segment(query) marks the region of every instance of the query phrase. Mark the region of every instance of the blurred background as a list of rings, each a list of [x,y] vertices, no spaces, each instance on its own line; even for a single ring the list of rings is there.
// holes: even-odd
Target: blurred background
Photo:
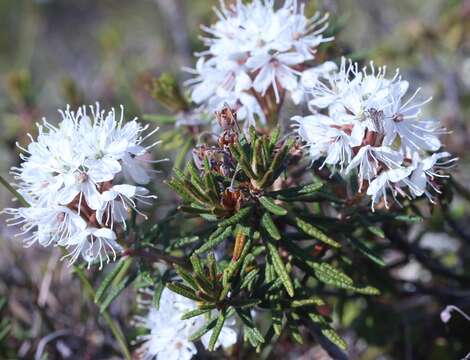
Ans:
[[[413,231],[408,240],[412,250],[419,244],[419,250],[390,254],[390,277],[400,284],[400,289],[373,301],[347,297],[338,304],[335,323],[350,343],[350,358],[358,359],[458,359],[470,352],[470,323],[456,315],[447,325],[440,321],[439,312],[451,302],[470,311],[470,231],[467,225],[470,218],[470,172],[470,0],[340,0],[306,1],[307,8],[330,12],[338,56],[348,54],[357,60],[373,59],[378,65],[387,64],[391,72],[398,66],[413,88],[422,87],[423,94],[434,97],[427,110],[453,132],[445,137],[446,148],[461,159],[454,173],[462,188],[461,196],[454,196],[447,210],[438,209],[429,214],[429,219]],[[0,0],[0,173],[11,180],[7,170],[19,162],[15,142],[28,143],[26,133],[35,133],[35,123],[45,116],[52,122],[59,121],[57,108],[93,103],[98,100],[104,105],[125,105],[129,117],[164,112],[149,94],[149,87],[155,77],[164,72],[171,72],[182,81],[186,78],[180,67],[194,65],[193,52],[201,49],[199,25],[212,23],[215,17],[210,9],[219,2],[215,0]],[[5,225],[3,215],[0,224],[0,359],[21,358],[50,359],[96,359],[119,358],[117,347],[98,315],[96,307],[86,299],[71,269],[59,260],[61,256],[59,249],[23,249],[22,244]],[[275,359],[329,359],[314,343],[297,346],[282,340]],[[130,292],[111,305],[110,312],[120,323],[129,339],[133,337],[131,321],[135,306],[135,295]],[[11,195],[0,189],[0,207],[11,206]],[[162,194],[162,173],[155,187]],[[442,273],[441,267],[452,268],[452,274]],[[102,276],[89,272],[90,278]]]

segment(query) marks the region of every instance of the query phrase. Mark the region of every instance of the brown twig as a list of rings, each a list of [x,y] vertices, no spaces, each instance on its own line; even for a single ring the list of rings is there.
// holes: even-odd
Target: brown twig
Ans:
[[[176,264],[186,268],[190,268],[189,264],[184,258],[168,255],[157,249],[146,247],[148,248],[134,249],[128,249],[123,252],[122,256],[126,256],[139,257],[147,260],[151,262],[159,262],[163,261],[171,265]]]

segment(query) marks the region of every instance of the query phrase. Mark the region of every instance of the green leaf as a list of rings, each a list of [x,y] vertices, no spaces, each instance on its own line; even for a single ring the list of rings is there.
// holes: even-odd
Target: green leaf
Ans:
[[[223,274],[223,280],[224,288],[230,282],[231,278],[237,274],[237,272],[243,263],[251,247],[252,240],[248,237],[245,241],[245,243],[243,249],[239,258],[235,261],[231,261],[229,265],[224,269]]]
[[[242,146],[239,144],[235,143],[230,145],[229,146],[231,153],[235,159],[236,159],[238,164],[243,171],[246,175],[247,176],[252,179],[256,179],[257,177],[255,173],[253,171],[248,161],[248,157]]]
[[[383,259],[365,242],[358,239],[351,238],[351,240],[355,247],[364,255],[379,266],[383,267],[386,265]]]
[[[385,238],[385,235],[382,229],[378,226],[372,224],[363,217],[362,216],[358,216],[359,221],[366,227],[369,232],[381,238]]]
[[[235,310],[240,319],[244,325],[244,332],[251,344],[255,347],[259,344],[266,342],[264,338],[260,332],[256,327],[253,321],[249,309],[244,309],[239,308]]]
[[[203,184],[201,180],[200,173],[198,169],[196,167],[193,160],[190,161],[189,160],[186,166],[185,171],[190,177],[192,182],[197,182],[201,187]]]
[[[181,317],[182,320],[186,320],[194,317],[199,316],[208,312],[212,310],[209,309],[197,309],[189,311],[188,311],[184,313],[183,314]]]
[[[247,273],[251,271],[251,269],[248,269],[248,266],[252,265],[255,261],[255,257],[251,251],[245,258],[242,265],[240,272],[243,274]],[[254,264],[255,266],[257,265],[255,264]]]
[[[281,131],[279,127],[276,127],[271,133],[269,141],[269,145],[272,149],[275,146],[279,138]]]
[[[380,290],[374,287],[370,286],[365,286],[367,287],[357,288],[359,287],[354,287],[350,290],[352,290],[358,293],[366,295],[380,295]]]
[[[208,241],[195,251],[195,254],[201,254],[208,251],[212,250],[216,247],[231,235],[232,231],[232,226],[230,226],[226,228],[221,232],[214,237],[209,237]],[[218,229],[222,229],[224,228],[220,228]]]
[[[260,303],[263,300],[257,299],[235,299],[230,301],[230,305],[235,308],[252,308]]]
[[[283,314],[283,312],[279,309],[274,309],[273,311],[272,309],[271,316],[272,324],[274,331],[276,335],[280,336],[282,332]]]
[[[270,169],[274,172],[278,172],[279,168],[283,165],[289,153],[289,151],[293,144],[294,143],[292,139],[288,139],[282,147],[275,155],[271,164]]]
[[[195,254],[194,254],[190,256],[190,260],[194,270],[196,274],[200,275],[201,276],[205,276],[204,270],[201,261],[197,255]]]
[[[325,305],[325,304],[324,300],[318,297],[310,297],[312,298],[305,299],[293,300],[290,304],[291,307],[294,308],[306,306],[321,306]]]
[[[329,264],[325,263],[318,263],[310,262],[309,265],[313,267],[315,275],[319,281],[331,285],[341,288],[353,291],[359,293],[367,295],[379,295],[380,291],[376,288],[371,286],[361,287],[363,288],[354,286],[352,279],[344,273]]]
[[[262,170],[263,166],[262,141],[260,138],[257,138],[254,142],[254,150],[252,163],[252,167],[258,175]]]
[[[348,345],[346,341],[332,329],[323,329],[321,331],[324,336],[334,344],[338,346],[341,349],[345,351],[348,349]]]
[[[315,275],[318,280],[327,284],[334,285],[340,287],[344,287],[349,288],[353,286],[353,280],[348,276],[339,270],[329,264],[325,263],[315,263],[311,262],[312,266],[314,270]]]
[[[225,322],[225,312],[223,309],[219,314],[217,318],[217,322],[216,323],[213,331],[210,338],[209,343],[208,350],[210,351],[214,351],[215,346],[223,326]]]
[[[312,321],[318,326],[319,326],[322,333],[325,337],[338,347],[343,350],[347,350],[348,346],[346,341],[339,336],[331,327],[322,316],[314,313],[310,313],[309,316]]]
[[[172,242],[169,247],[170,250],[178,249],[184,247],[184,246],[192,244],[200,240],[199,236],[186,236],[184,237],[178,238],[172,241]]]
[[[188,138],[183,144],[176,156],[174,162],[174,167],[179,169],[180,168],[181,168],[188,153],[192,147],[193,145],[193,140],[192,138]]]
[[[206,214],[212,214],[212,208],[205,207],[195,203],[191,203],[189,206],[185,205],[180,205],[177,209],[181,211],[190,214],[195,214],[199,215]]]
[[[381,238],[385,238],[385,235],[383,231],[380,227],[372,225],[368,225],[367,228],[368,231],[377,236]]]
[[[216,182],[213,175],[208,157],[205,157],[203,162],[204,166],[205,173],[204,176],[204,183],[209,195],[213,201],[218,203],[220,201],[219,196],[219,190],[216,184]]]
[[[201,276],[197,274],[196,274],[194,278],[195,281],[197,285],[197,288],[205,294],[209,295],[213,293],[214,287],[213,289],[213,285],[205,276]],[[209,301],[210,296],[207,298]],[[201,293],[201,297],[203,296]]]
[[[217,261],[214,253],[212,252],[208,254],[207,259],[207,266],[209,270],[209,279],[213,281],[216,281],[217,279]]]
[[[185,181],[186,179],[186,177],[183,171],[181,171],[178,167],[174,167],[173,170],[175,177],[176,178],[180,181]]]
[[[189,287],[177,282],[171,282],[166,285],[168,289],[178,294],[195,301],[200,301],[201,299],[197,296],[195,294],[194,290]]]
[[[198,287],[191,273],[186,270],[182,267],[176,264],[174,264],[174,268],[178,275],[182,278],[185,283],[194,289],[197,289]]]
[[[265,212],[262,217],[261,220],[261,224],[263,227],[265,229],[272,239],[276,240],[280,240],[281,239],[281,235],[279,231],[273,221],[272,218],[268,212]]]
[[[268,242],[266,245],[271,258],[274,269],[279,276],[289,296],[294,297],[294,289],[292,281],[284,264],[280,256],[276,247],[272,244]]]
[[[236,214],[229,218],[220,222],[218,225],[220,227],[226,227],[232,225],[238,224],[239,223],[246,217],[251,213],[252,208],[250,205],[239,210]]]
[[[258,199],[263,207],[270,212],[276,215],[282,216],[287,214],[287,210],[276,204],[270,198],[263,196]]]
[[[342,247],[341,246],[338,242],[332,239],[319,229],[313,225],[310,224],[297,217],[295,219],[295,223],[298,228],[306,234],[333,247],[338,248]]]
[[[113,281],[123,268],[128,260],[124,259],[121,259],[107,275],[103,280],[100,285],[95,294],[94,303],[98,304],[102,301],[106,291],[110,286]]]
[[[188,340],[194,342],[198,340],[204,335],[208,332],[215,327],[218,318],[216,317],[213,318],[191,335],[190,335]]]
[[[194,197],[192,193],[188,190],[187,186],[181,180],[174,178],[167,183],[170,188],[175,192],[185,201],[190,203],[194,201],[199,204],[199,199]]]
[[[160,281],[155,285],[152,302],[153,306],[155,306],[157,309],[158,311],[159,307],[161,296],[166,285],[166,281]]]
[[[207,221],[211,222],[215,222],[217,221],[217,217],[215,215],[207,214],[201,213],[203,214],[200,214],[201,217]]]
[[[135,280],[135,276],[128,276],[123,279],[114,287],[112,289],[108,294],[105,299],[101,302],[100,307],[100,312],[103,313],[108,307],[127,287],[128,286]]]
[[[242,289],[246,288],[250,289],[256,279],[257,274],[258,276],[259,270],[260,269],[256,269],[251,271],[243,278],[242,284],[241,282],[240,289]]]
[[[422,217],[418,216],[406,215],[396,215],[398,216],[394,216],[395,220],[414,224],[415,223],[419,223],[423,221]]]
[[[265,259],[265,270],[264,274],[265,280],[266,283],[270,283],[274,281],[275,277],[275,271],[272,262],[271,258],[268,256],[266,256]]]
[[[301,197],[315,193],[322,188],[324,184],[320,182],[313,182],[315,183],[310,183],[302,186],[296,187],[275,191],[269,193],[270,196],[274,196],[279,199],[287,199],[292,198]]]
[[[299,329],[298,318],[295,313],[290,313],[288,314],[287,315],[287,323],[289,331],[291,336],[297,343],[301,344],[305,343]]]

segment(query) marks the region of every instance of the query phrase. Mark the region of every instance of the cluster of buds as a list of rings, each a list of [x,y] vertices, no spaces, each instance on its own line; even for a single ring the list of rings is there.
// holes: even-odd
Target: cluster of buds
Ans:
[[[179,173],[170,183],[178,193],[181,186],[188,187],[184,193],[190,195],[192,205],[198,204],[201,211],[207,211],[219,217],[223,217],[237,212],[244,204],[258,200],[265,190],[271,187],[280,174],[286,169],[294,147],[292,142],[279,141],[279,130],[275,131],[269,139],[267,135],[259,135],[253,127],[247,135],[240,131],[235,111],[226,106],[220,112],[216,112],[217,121],[223,130],[213,145],[204,144],[195,148],[193,152],[194,162],[189,163],[185,173]]]

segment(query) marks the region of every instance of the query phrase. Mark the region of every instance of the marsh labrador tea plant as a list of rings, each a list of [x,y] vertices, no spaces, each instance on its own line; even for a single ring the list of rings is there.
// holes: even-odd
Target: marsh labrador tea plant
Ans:
[[[421,219],[420,207],[429,207],[444,200],[451,188],[448,171],[457,160],[443,149],[439,136],[446,132],[438,120],[426,118],[421,111],[431,99],[420,99],[419,87],[403,79],[399,73],[371,63],[366,67],[340,56],[328,59],[334,38],[328,28],[328,14],[306,15],[305,4],[292,0],[260,0],[220,2],[215,25],[202,26],[204,50],[196,54],[196,68],[183,70],[190,73],[186,91],[181,91],[176,80],[168,73],[155,80],[150,93],[174,114],[176,127],[156,132],[159,128],[124,118],[124,110],[102,110],[98,104],[60,111],[62,120],[57,124],[44,120],[29,145],[20,144],[22,164],[12,169],[14,185],[6,184],[20,204],[5,210],[26,246],[60,246],[106,319],[126,358],[130,358],[129,342],[138,359],[186,360],[213,351],[226,358],[249,356],[268,359],[276,342],[286,338],[298,343],[317,342],[335,358],[340,358],[349,345],[336,330],[334,307],[345,293],[360,297],[381,297],[381,284],[369,269],[379,274],[385,265],[376,244],[393,249],[402,230]],[[123,332],[106,311],[127,287],[135,290],[136,311],[132,336]],[[161,161],[157,136],[168,139],[178,133],[188,140],[175,158],[174,169],[163,182],[152,176]],[[146,205],[155,200],[150,188],[171,191],[175,204],[160,211],[156,221],[147,220]],[[88,282],[83,265],[89,270],[106,272],[95,291]],[[154,115],[145,118],[158,121],[161,117]]]

